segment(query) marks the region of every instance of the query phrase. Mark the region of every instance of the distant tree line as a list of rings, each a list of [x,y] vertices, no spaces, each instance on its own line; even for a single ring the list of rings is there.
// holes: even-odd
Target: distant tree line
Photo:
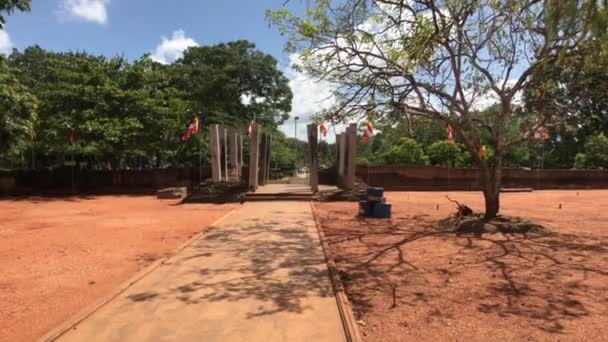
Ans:
[[[20,51],[15,50],[7,58],[0,56],[0,168],[60,168],[67,161],[75,161],[82,168],[115,169],[176,166],[198,164],[200,153],[203,161],[208,161],[207,125],[217,123],[240,129],[245,133],[245,129],[252,120],[275,132],[277,145],[287,140],[276,128],[287,118],[291,108],[292,95],[287,79],[278,68],[278,63],[273,57],[255,49],[255,45],[244,40],[210,46],[192,47],[185,51],[183,57],[168,65],[159,64],[146,55],[134,61],[121,57],[108,58],[83,52],[52,52],[35,45]],[[183,133],[196,114],[200,117],[200,132],[187,141],[183,140]],[[277,164],[295,164],[291,145],[286,144],[277,155]]]

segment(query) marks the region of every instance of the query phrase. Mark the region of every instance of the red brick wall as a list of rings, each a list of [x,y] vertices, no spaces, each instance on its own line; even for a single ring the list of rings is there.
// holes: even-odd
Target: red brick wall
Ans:
[[[436,190],[480,190],[479,169],[470,169],[448,168],[429,166],[408,166],[388,165],[386,166],[358,166],[357,171],[357,176],[372,186],[379,186],[389,190],[431,191]],[[503,187],[509,188],[560,189],[608,188],[608,170],[536,170],[528,171],[520,169],[505,169],[503,173]]]

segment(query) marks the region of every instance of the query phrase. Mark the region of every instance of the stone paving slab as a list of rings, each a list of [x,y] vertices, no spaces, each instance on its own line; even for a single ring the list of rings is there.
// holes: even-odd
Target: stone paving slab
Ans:
[[[60,341],[330,341],[345,341],[345,335],[309,203],[289,202],[259,202],[245,204],[236,212],[167,262],[146,276],[61,337]]]

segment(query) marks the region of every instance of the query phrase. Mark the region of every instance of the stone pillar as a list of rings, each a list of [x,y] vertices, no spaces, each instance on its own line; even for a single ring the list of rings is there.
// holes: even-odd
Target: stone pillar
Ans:
[[[242,167],[244,166],[244,161],[243,156],[244,152],[243,147],[243,137],[240,133],[238,136],[238,146],[239,154],[238,158],[239,162],[239,175],[242,171]]]
[[[259,175],[259,184],[263,186],[264,185],[266,185],[266,179],[267,157],[267,136],[266,132],[261,134],[260,146],[259,151],[260,149],[259,168],[260,168]]]
[[[215,124],[209,126],[209,134],[211,153],[212,175],[212,182],[221,182],[222,177],[221,166],[221,162],[220,158],[221,154],[219,136],[219,125]]]
[[[318,172],[318,155],[317,151],[318,139],[318,129],[317,125],[313,124],[309,124],[307,127],[308,138],[309,152],[309,166],[310,171],[309,173],[311,191],[314,193],[318,192],[319,185]]]
[[[229,181],[230,177],[228,163],[229,158],[228,157],[228,136],[227,129],[221,126],[220,130],[221,134],[222,146],[223,149],[222,154],[223,155],[222,162],[223,168],[222,173],[224,182],[225,181]]]
[[[272,139],[272,135],[269,134],[268,137],[267,146],[267,150],[266,154],[267,158],[266,177],[266,184],[268,184],[270,179],[271,169],[271,153]]]
[[[259,134],[258,125],[254,123],[252,129],[252,134],[250,142],[250,147],[249,170],[249,187],[250,191],[255,192],[258,187],[258,177],[259,155],[259,144],[260,138]]]
[[[339,186],[343,187],[344,185],[345,168],[346,160],[346,143],[347,133],[345,132],[340,134],[339,134],[336,141],[338,142],[337,149],[338,155],[337,166],[338,182]]]
[[[229,135],[230,139],[229,143],[230,157],[230,178],[238,182],[239,178],[238,151],[238,133],[231,130]]]
[[[345,178],[345,188],[350,190],[354,188],[356,169],[356,160],[357,138],[357,124],[350,124],[347,130],[347,158]]]

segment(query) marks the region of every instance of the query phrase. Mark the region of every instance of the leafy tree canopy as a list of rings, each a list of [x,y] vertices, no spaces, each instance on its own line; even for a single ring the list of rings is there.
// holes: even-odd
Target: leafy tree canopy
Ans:
[[[9,15],[16,10],[23,11],[29,11],[31,4],[31,0],[0,0],[0,29],[2,29],[6,23],[6,15]]]

